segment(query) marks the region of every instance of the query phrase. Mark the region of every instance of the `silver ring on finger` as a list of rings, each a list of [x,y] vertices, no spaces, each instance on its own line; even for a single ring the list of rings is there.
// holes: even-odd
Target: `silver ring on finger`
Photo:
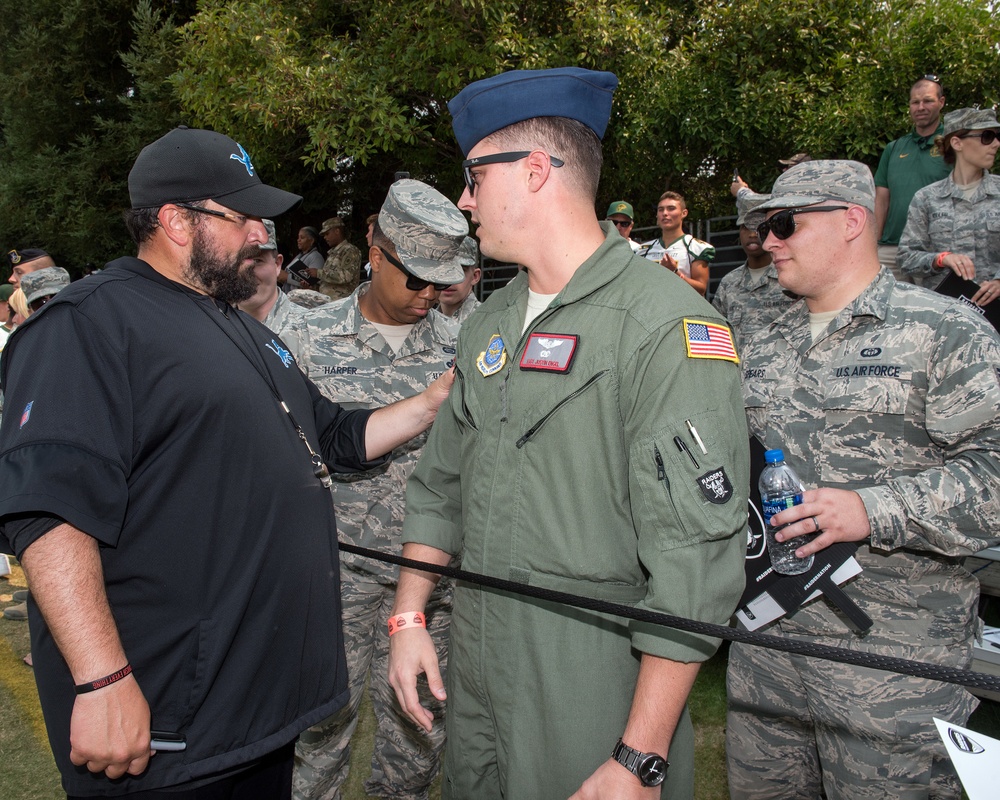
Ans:
[[[819,532],[820,528],[819,524],[818,523],[817,517],[815,515],[811,517],[815,527],[815,532]]]

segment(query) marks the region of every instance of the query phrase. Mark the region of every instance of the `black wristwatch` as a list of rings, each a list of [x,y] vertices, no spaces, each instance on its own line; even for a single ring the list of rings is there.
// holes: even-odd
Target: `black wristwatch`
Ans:
[[[622,739],[619,739],[612,753],[612,758],[639,778],[643,786],[650,787],[659,786],[665,779],[669,765],[666,759],[656,753],[644,753],[634,749],[625,744]]]

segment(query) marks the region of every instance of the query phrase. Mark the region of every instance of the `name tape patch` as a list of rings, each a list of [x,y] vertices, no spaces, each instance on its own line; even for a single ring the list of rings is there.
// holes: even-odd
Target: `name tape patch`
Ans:
[[[579,336],[570,334],[558,334],[542,332],[531,333],[518,366],[523,370],[532,370],[556,372],[565,374],[569,372],[579,344]]]

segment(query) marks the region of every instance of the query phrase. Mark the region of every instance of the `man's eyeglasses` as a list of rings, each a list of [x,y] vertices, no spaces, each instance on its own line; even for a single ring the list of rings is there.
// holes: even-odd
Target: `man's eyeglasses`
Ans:
[[[757,231],[761,244],[765,241],[769,233],[773,233],[778,240],[786,240],[795,233],[796,225],[794,216],[798,214],[817,212],[827,212],[839,210],[847,210],[850,206],[819,206],[793,209],[787,209],[780,211],[757,226]]]
[[[974,132],[965,134],[959,137],[963,139],[970,138],[978,138],[983,146],[989,146],[1000,137],[1000,133],[995,130],[985,130],[978,132]]]
[[[173,203],[177,206],[186,210],[222,218],[232,222],[242,227],[248,222],[248,217],[234,212],[222,211],[202,207],[186,203]]]
[[[465,182],[471,196],[474,196],[476,185],[476,177],[471,173],[472,168],[483,165],[502,163],[511,163],[525,158],[534,151],[515,151],[493,154],[464,160],[462,166]],[[560,167],[564,165],[563,160],[549,154],[550,163],[555,167]]]
[[[394,266],[406,275],[407,279],[405,284],[407,289],[414,292],[419,292],[425,290],[429,285],[439,292],[451,287],[452,283],[435,283],[421,279],[409,272],[402,263],[391,255],[383,248],[379,246],[379,249],[387,260]]]
[[[627,228],[633,224],[633,220],[619,220],[609,219],[616,227],[623,228]]]

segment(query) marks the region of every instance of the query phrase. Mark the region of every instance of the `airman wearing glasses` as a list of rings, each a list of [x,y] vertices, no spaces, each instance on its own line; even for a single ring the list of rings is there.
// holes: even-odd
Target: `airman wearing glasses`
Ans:
[[[937,288],[949,271],[980,285],[971,298],[980,307],[992,303],[1000,296],[1000,176],[990,175],[1000,144],[1000,124],[993,109],[964,108],[946,114],[939,146],[946,162],[954,166],[951,175],[918,191],[910,207],[898,254],[899,263],[906,273],[920,279],[927,288]]]
[[[735,347],[724,317],[660,266],[634,254],[613,225],[598,218],[596,199],[602,161],[601,140],[608,128],[617,79],[613,74],[576,68],[510,71],[471,84],[450,101],[454,132],[464,154],[466,185],[458,206],[470,212],[484,256],[525,267],[463,323],[457,347],[455,384],[407,486],[403,554],[437,564],[459,558],[464,569],[707,620],[728,620],[742,590],[749,463]],[[405,713],[429,735],[440,724],[419,696],[425,678],[437,701],[447,701],[446,795],[455,798],[688,798],[693,796],[693,734],[685,701],[700,663],[715,651],[718,640],[639,624],[459,581],[455,586],[446,693],[432,641],[420,627],[404,629],[390,637],[389,677]],[[405,568],[400,575],[394,614],[420,613],[437,576]]]
[[[897,249],[906,221],[908,209],[915,193],[921,188],[946,177],[951,169],[934,141],[942,133],[941,116],[946,100],[940,78],[933,74],[924,74],[910,88],[909,113],[914,129],[904,136],[889,143],[884,150],[874,177],[876,188],[876,222],[879,233],[879,261],[892,271],[898,280],[912,282],[912,277],[903,272],[896,264]]]
[[[442,292],[462,280],[461,247],[468,231],[468,222],[455,205],[433,188],[417,180],[403,179],[393,183],[374,224],[369,252],[373,276],[345,299],[309,312],[287,338],[297,343],[300,366],[325,396],[345,406],[366,408],[416,394],[453,364],[459,323],[433,309]],[[399,574],[395,566],[341,552],[341,592],[351,700],[341,712],[304,732],[298,744],[294,784],[297,797],[319,797],[327,787],[340,785],[347,778],[350,742],[367,680],[376,718],[375,753],[365,789],[372,796],[424,797],[438,770],[444,741],[443,706],[426,690],[421,697],[433,709],[438,724],[430,735],[417,734],[413,724],[400,712],[387,681],[388,621]],[[406,481],[423,448],[423,436],[394,449],[389,465],[333,482],[340,540],[388,553],[399,553]],[[440,583],[426,610],[426,623],[439,657],[445,659],[451,604],[451,583]]]
[[[606,216],[606,220],[612,223],[616,228],[619,234],[625,238],[634,252],[638,252],[642,246],[631,238],[631,232],[634,225],[634,211],[632,205],[625,201],[614,201],[609,206]]]
[[[782,539],[817,534],[795,551],[803,559],[837,542],[854,543],[863,572],[842,588],[875,622],[862,638],[822,596],[763,630],[775,635],[960,668],[967,667],[977,626],[978,581],[961,567],[961,558],[997,543],[1000,518],[1000,339],[989,323],[951,299],[896,280],[878,261],[875,219],[875,187],[868,167],[853,161],[816,161],[794,167],[775,182],[770,199],[757,208],[767,216],[757,229],[764,248],[772,254],[781,285],[803,297],[750,341],[744,353],[744,395],[749,429],[767,449],[780,447],[807,487],[801,503],[774,516]],[[781,797],[961,797],[961,787],[934,726],[933,716],[963,725],[976,704],[964,688],[952,685],[736,644],[729,653],[727,743],[730,792],[738,800]]]

